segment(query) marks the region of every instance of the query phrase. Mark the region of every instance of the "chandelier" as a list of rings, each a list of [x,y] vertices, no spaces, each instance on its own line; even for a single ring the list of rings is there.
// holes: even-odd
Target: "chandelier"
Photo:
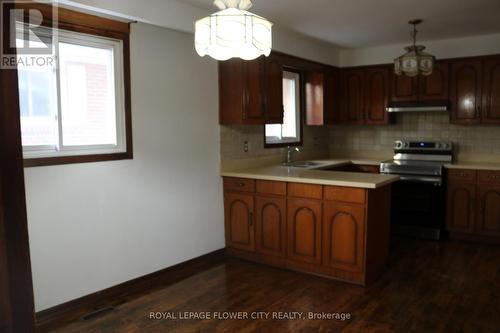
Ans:
[[[272,46],[272,23],[262,17],[246,11],[252,7],[252,2],[249,0],[215,0],[213,4],[221,10],[195,22],[195,49],[200,56],[208,55],[217,60],[227,60],[234,57],[249,60],[255,59],[262,55],[269,56]]]
[[[422,22],[419,18],[408,22],[413,25],[413,29],[411,33],[413,40],[413,45],[405,47],[406,53],[394,60],[394,70],[396,75],[405,75],[411,77],[422,75],[426,76],[431,74],[433,70],[435,60],[434,56],[424,52],[425,47],[421,45],[416,45],[416,40],[417,32],[416,26]]]

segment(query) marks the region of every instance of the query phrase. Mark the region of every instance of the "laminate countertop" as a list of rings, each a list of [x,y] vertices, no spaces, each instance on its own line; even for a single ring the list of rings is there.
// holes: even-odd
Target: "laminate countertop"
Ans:
[[[292,182],[312,184],[326,185],[372,189],[383,187],[399,180],[399,176],[364,173],[323,170],[321,169],[351,163],[351,161],[339,160],[323,160],[321,161],[313,161],[316,165],[306,168],[298,167],[276,166],[272,166],[241,170],[222,172],[220,176],[229,177],[277,181]]]
[[[449,169],[462,169],[481,170],[487,170],[500,171],[500,163],[494,163],[484,162],[486,163],[478,162],[459,162],[451,164],[446,164],[445,167]]]

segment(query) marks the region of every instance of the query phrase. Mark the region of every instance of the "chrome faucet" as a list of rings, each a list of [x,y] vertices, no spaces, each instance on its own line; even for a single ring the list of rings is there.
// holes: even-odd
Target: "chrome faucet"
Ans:
[[[287,147],[287,153],[285,163],[284,161],[283,165],[288,166],[292,164],[293,163],[292,159],[294,151],[295,152],[300,152],[300,149],[296,147],[288,146]]]

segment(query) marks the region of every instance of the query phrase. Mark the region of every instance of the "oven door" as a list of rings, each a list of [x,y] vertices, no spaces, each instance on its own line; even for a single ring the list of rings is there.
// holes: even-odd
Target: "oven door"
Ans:
[[[439,239],[442,230],[444,226],[445,208],[445,192],[441,177],[413,175],[401,175],[400,180],[394,184],[392,192],[391,215],[392,228],[394,233],[433,239]]]

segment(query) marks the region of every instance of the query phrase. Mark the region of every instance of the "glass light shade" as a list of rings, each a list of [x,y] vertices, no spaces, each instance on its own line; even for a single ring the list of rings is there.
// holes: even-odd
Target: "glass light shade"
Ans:
[[[202,19],[198,20],[195,24],[195,49],[200,56],[208,55],[217,60],[227,60],[234,57],[250,60],[255,59],[262,55],[269,56],[272,48],[272,23],[261,17],[244,10],[236,8],[227,8]]]
[[[423,51],[426,47],[419,45],[415,46],[409,46],[404,49],[408,52],[403,55],[399,57],[394,60],[395,65],[394,70],[396,75],[405,75],[411,77],[422,75],[426,76],[432,74],[433,69],[435,60],[435,57]]]

